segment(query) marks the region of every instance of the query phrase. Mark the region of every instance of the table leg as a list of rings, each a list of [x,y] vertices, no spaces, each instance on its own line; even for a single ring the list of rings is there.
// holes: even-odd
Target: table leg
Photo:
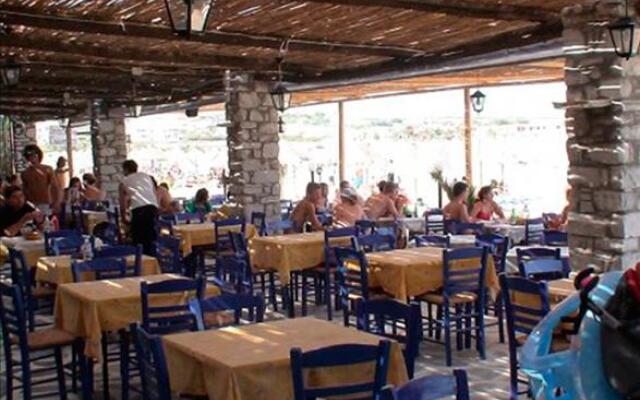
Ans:
[[[282,285],[282,291],[283,305],[287,310],[289,318],[295,318],[295,309],[293,296],[291,291],[292,287],[291,283],[286,285]]]

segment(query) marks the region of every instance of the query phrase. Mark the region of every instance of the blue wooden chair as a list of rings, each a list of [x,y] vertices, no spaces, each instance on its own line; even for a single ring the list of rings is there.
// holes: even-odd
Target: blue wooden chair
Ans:
[[[45,252],[48,256],[77,253],[84,242],[84,239],[80,231],[76,230],[69,230],[65,229],[54,232],[45,232],[44,236]],[[58,254],[55,254],[57,250]]]
[[[371,289],[369,288],[368,267],[367,259],[364,252],[353,249],[345,248],[334,248],[337,267],[336,281],[337,285],[337,295],[342,309],[344,325],[349,327],[350,323],[350,317],[356,315],[356,302],[360,300],[367,301],[370,299]]]
[[[218,328],[227,325],[223,320],[221,313],[228,311],[234,311],[233,324],[238,325],[242,323],[256,323],[263,322],[264,318],[265,304],[262,295],[240,294],[223,294],[204,299],[192,299],[189,304],[190,310],[195,316],[198,330],[205,330],[213,328]],[[243,318],[242,310],[247,310],[247,318]]]
[[[228,234],[229,231],[235,231],[240,232],[243,236],[246,235],[246,224],[244,219],[240,218],[231,218],[227,219],[214,221],[214,231],[216,240],[214,247],[216,257],[226,254],[231,253],[233,250]]]
[[[298,348],[291,349],[290,354],[294,395],[294,400],[305,400],[345,395],[362,394],[375,399],[385,385],[389,366],[389,358],[391,343],[383,339],[378,346],[355,344],[338,345],[305,352]],[[370,380],[353,384],[346,384],[342,386],[316,387],[308,387],[305,380],[305,371],[324,368],[353,365],[368,362],[375,365],[374,373]]]
[[[428,235],[435,234],[444,235],[446,232],[444,222],[444,217],[442,209],[430,209],[425,214],[425,234]]]
[[[0,281],[0,323],[5,366],[4,371],[4,391],[7,400],[12,400],[14,391],[22,389],[21,399],[28,400],[38,397],[58,397],[65,400],[67,394],[62,353],[63,348],[74,344],[75,338],[64,331],[52,328],[29,332],[27,325],[27,311],[24,306],[22,293],[19,285],[10,286]],[[57,388],[47,393],[33,393],[34,387],[52,382],[57,381]],[[47,360],[52,357],[55,363],[54,367],[49,366]],[[51,371],[55,371],[55,378],[50,377]]]
[[[149,335],[140,325],[135,325],[133,329],[136,354],[141,379],[143,396],[144,400],[172,400],[169,376],[163,346],[160,337]]]
[[[370,235],[375,233],[376,231],[377,225],[376,227],[376,222],[371,220],[356,220],[355,225],[358,229],[358,235]]]
[[[11,270],[11,279],[13,284],[19,286],[21,290],[20,292],[23,296],[22,301],[23,307],[26,313],[28,323],[29,331],[34,331],[37,326],[43,326],[42,324],[36,325],[35,315],[39,308],[41,300],[49,303],[48,309],[51,310],[51,306],[55,297],[55,289],[44,286],[36,286],[34,278],[34,269],[27,265],[23,252],[13,248],[9,248],[9,258]]]
[[[539,247],[532,247],[528,248],[516,248],[517,262],[519,266],[523,261],[528,261],[540,259],[554,259],[561,260],[561,251],[559,248]]]
[[[156,258],[160,266],[162,273],[186,274],[180,250],[180,238],[170,236],[162,235],[158,237],[156,244]]]
[[[107,219],[109,223],[115,225],[117,234],[117,243],[123,243],[123,239],[120,221],[120,212],[118,207],[116,206],[111,210],[107,210]]]
[[[332,278],[332,275],[336,275],[336,268],[337,264],[336,255],[334,250],[339,247],[350,247],[348,246],[336,246],[330,241],[341,238],[352,238],[358,236],[358,229],[355,227],[349,227],[330,230],[325,231],[324,236],[324,275],[323,279],[324,297],[324,302],[327,306],[327,314],[328,320],[332,320],[332,293],[335,297],[335,305],[337,310],[340,306],[340,300],[336,283]],[[303,302],[303,307],[307,306]],[[353,246],[353,242],[351,242],[351,246]]]
[[[197,330],[196,318],[190,311],[188,302],[193,298],[202,299],[205,288],[205,283],[203,279],[192,280],[188,279],[174,279],[153,283],[141,282],[142,326],[148,333],[160,335]],[[166,296],[170,296],[171,301],[161,299]]]
[[[395,236],[386,234],[381,234],[377,232],[372,234],[366,235],[361,235],[357,237],[353,237],[352,240],[354,241],[353,246],[355,248],[363,251],[366,253],[386,251],[395,250],[396,240]]]
[[[158,217],[157,226],[158,236],[174,236],[174,232],[173,228],[176,224],[175,220],[173,215],[162,215]]]
[[[518,356],[518,350],[524,343],[527,337],[535,327],[550,311],[550,305],[547,284],[543,282],[538,282],[519,277],[509,277],[505,274],[500,274],[501,289],[504,295],[510,363],[510,400],[517,400],[519,394],[525,394],[529,393],[528,379],[520,379],[518,372],[519,367]],[[519,391],[519,384],[525,384],[527,389]]]
[[[107,200],[96,200],[98,201],[85,200],[82,205],[82,209],[84,210],[93,211],[105,211],[109,209],[110,207],[110,202]]]
[[[132,256],[134,259],[133,267],[131,269],[127,268],[127,276],[140,276],[142,268],[142,245],[132,246],[134,245],[117,245],[115,246],[105,246],[95,252],[94,257],[97,258],[120,258],[125,259]]]
[[[426,234],[428,235],[419,235],[414,237],[415,242],[417,247],[427,247],[450,248],[450,236],[446,235]]]
[[[542,245],[544,241],[544,231],[545,227],[543,218],[536,218],[532,219],[525,219],[525,245],[529,246],[536,245]]]
[[[292,220],[285,220],[270,222],[266,224],[265,233],[266,236],[291,233],[294,229],[294,225]]]
[[[90,274],[96,278],[91,280],[99,280],[125,278],[127,275],[126,261],[121,258],[97,258],[89,261],[73,261],[71,266],[74,282],[81,282],[85,280],[86,275]]]
[[[534,259],[536,260],[522,261],[519,265],[520,276],[535,280],[552,280],[568,278],[570,272],[562,260],[554,259]]]
[[[213,283],[220,288],[223,293],[237,294],[244,293],[253,294],[253,287],[251,269],[244,258],[239,257],[233,256],[226,256],[216,257],[215,262],[215,271],[214,276],[210,278]]]
[[[173,213],[173,219],[176,224],[183,224],[200,223],[204,223],[204,214],[197,212],[193,213],[185,212]]]
[[[500,274],[506,271],[506,263],[507,257],[510,247],[510,241],[509,237],[495,234],[485,234],[476,236],[476,247],[487,247],[490,255],[492,256],[497,274]],[[505,342],[504,327],[504,306],[501,292],[496,297],[494,302],[488,296],[487,301],[487,312],[493,311],[497,321],[490,323],[485,323],[485,327],[498,326],[500,344]]]
[[[544,245],[549,246],[559,247],[564,246],[568,246],[568,233],[563,231],[553,230],[545,230],[543,234],[544,236]]]
[[[463,350],[463,334],[465,339],[464,347],[470,348],[472,335],[476,341],[476,348],[482,360],[486,358],[484,317],[486,288],[485,283],[486,263],[488,252],[486,248],[476,247],[472,248],[450,249],[443,250],[443,286],[441,291],[424,294],[416,298],[427,303],[429,315],[427,319],[430,333],[434,325],[436,330],[436,340],[439,339],[440,330],[444,328],[444,343],[438,342],[445,345],[446,363],[450,367],[452,362],[451,345],[451,334],[455,332],[457,350]],[[437,306],[438,314],[435,318],[431,315],[431,305]]]
[[[397,388],[385,387],[381,393],[380,400],[437,400],[454,396],[456,400],[470,400],[467,374],[465,370],[454,369],[452,375],[434,375],[426,376],[412,380],[404,385]]]
[[[263,212],[252,212],[250,218],[250,220],[251,224],[257,228],[259,236],[265,236],[266,234],[266,214]]]
[[[419,303],[404,304],[392,299],[380,299],[367,301],[361,300],[356,301],[357,328],[371,333],[396,340],[404,346],[403,352],[409,377],[413,378],[415,366],[415,360],[419,354],[419,347],[421,323],[421,313]]]

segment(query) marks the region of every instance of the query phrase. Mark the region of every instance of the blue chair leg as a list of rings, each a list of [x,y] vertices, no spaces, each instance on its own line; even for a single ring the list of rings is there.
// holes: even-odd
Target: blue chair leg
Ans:
[[[440,341],[442,336],[443,322],[443,307],[439,305],[437,305],[436,315],[436,319],[438,322],[435,326],[435,337],[437,341]]]
[[[331,280],[330,273],[325,273],[324,293],[326,308],[327,306],[327,317],[330,322],[332,319],[332,306],[333,308],[331,293],[331,284],[332,286]]]
[[[504,302],[501,292],[497,297],[495,302],[496,316],[498,320],[499,338],[500,343],[505,343],[504,312]]]
[[[31,376],[30,363],[30,359],[21,359],[22,381],[23,400],[32,400],[32,385]]]
[[[432,305],[429,303],[427,303],[428,323],[428,335],[431,339],[432,338],[434,337],[434,333],[433,318]]]
[[[6,390],[7,394],[6,395],[7,400],[13,400],[13,366],[12,357],[5,355],[5,363],[6,371],[5,369]],[[3,338],[3,340],[8,340],[8,338]]]
[[[510,387],[509,400],[518,400],[518,370],[517,353],[517,349],[511,349],[512,344],[510,342],[509,346],[510,360],[509,359],[510,371]]]
[[[445,348],[446,364],[449,368],[452,364],[451,345],[451,327],[450,310],[448,306],[449,305],[445,305],[441,308],[443,308],[444,318],[443,318],[445,341]]]
[[[273,272],[269,272],[269,293],[271,301],[271,303],[274,309],[274,311],[278,311],[277,296],[276,292],[275,277],[275,273]]]
[[[484,314],[481,306],[479,302],[476,302],[477,306],[476,313],[477,311],[476,322],[476,347],[480,354],[480,358],[483,360],[486,359],[485,342]]]
[[[457,351],[461,351],[463,347],[463,336],[466,336],[466,332],[463,328],[463,316],[462,318],[463,310],[463,305],[459,304],[455,304],[455,314],[456,336],[456,347]]]
[[[67,400],[67,393],[65,381],[64,365],[62,355],[62,351],[60,347],[56,347],[54,350],[54,355],[56,367],[57,379],[60,396],[60,400]]]
[[[102,353],[103,360],[102,361],[102,369],[103,391],[105,399],[110,399],[109,376],[109,372],[108,368],[109,364],[108,355],[108,342],[107,338],[108,336],[107,332],[104,332],[101,339]]]
[[[121,385],[121,400],[128,400],[129,396],[130,384],[129,386],[130,373],[129,366],[130,368],[129,351],[129,337],[128,333],[124,329],[120,333],[120,363]]]
[[[301,312],[303,317],[307,315],[307,305],[308,287],[308,283],[307,281],[308,277],[303,271],[300,275],[301,281],[301,297],[302,295],[301,304],[302,302]],[[296,292],[297,294],[297,289]]]
[[[465,313],[467,316],[465,319],[465,330],[466,328],[465,337],[465,348],[470,350],[471,346],[472,336],[473,329],[472,322],[473,304],[468,302],[465,306]]]

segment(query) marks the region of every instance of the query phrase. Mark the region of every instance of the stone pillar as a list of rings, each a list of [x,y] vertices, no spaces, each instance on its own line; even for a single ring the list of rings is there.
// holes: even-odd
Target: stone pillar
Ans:
[[[640,259],[640,161],[638,155],[640,148],[640,56],[626,60],[615,56],[606,25],[597,21],[608,22],[624,15],[623,1],[601,0],[567,8],[563,11],[564,35],[566,46],[566,75],[567,93],[566,118],[568,137],[567,149],[569,158],[569,182],[572,187],[573,208],[570,213],[568,229],[572,269],[576,270],[591,266],[603,271],[632,268]]]
[[[14,160],[17,174],[21,172],[27,167],[27,163],[22,154],[25,147],[30,144],[37,144],[37,133],[35,123],[26,123],[19,121],[14,121],[13,126]]]
[[[280,219],[280,164],[278,158],[279,153],[278,114],[271,101],[269,91],[272,84],[254,80],[252,75],[239,74],[232,77],[227,95],[226,110],[227,120],[231,122],[227,129],[228,158],[229,168],[229,185],[228,189],[231,201],[236,202],[244,208],[246,219],[255,211],[265,212],[268,221]]]
[[[127,157],[127,141],[125,123],[123,118],[112,118],[110,119],[100,118],[94,115],[91,121],[91,137],[94,168],[94,173],[102,189],[106,191],[108,200],[117,201],[119,183],[122,176],[122,170],[121,166]]]

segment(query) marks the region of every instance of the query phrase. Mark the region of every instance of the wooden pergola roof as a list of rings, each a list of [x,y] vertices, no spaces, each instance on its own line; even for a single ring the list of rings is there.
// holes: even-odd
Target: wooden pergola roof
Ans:
[[[331,96],[339,98],[341,89],[328,89],[320,94],[323,83],[340,82],[354,88],[352,97],[364,88],[347,84],[352,78],[362,82],[402,70],[419,70],[433,65],[504,50],[517,49],[558,39],[561,33],[560,11],[577,0],[321,0],[299,1],[273,0],[217,0],[206,34],[184,39],[171,33],[163,0],[0,0],[0,60],[13,56],[24,68],[20,85],[10,89],[2,88],[0,95],[0,113],[20,115],[32,119],[59,117],[62,109],[68,114],[84,114],[88,100],[103,99],[112,107],[130,104],[132,96],[132,67],[141,67],[143,72],[136,80],[137,103],[151,105],[189,101],[193,99],[219,99],[224,90],[224,77],[227,70],[252,72],[265,79],[275,79],[277,68],[276,60],[284,43],[288,49],[284,65],[285,79],[293,85],[313,85],[314,90],[301,95],[299,102],[325,101]],[[424,89],[419,77],[393,83],[405,90]],[[526,74],[542,76],[549,72],[547,67],[536,65],[536,74],[525,66]],[[379,82],[374,91],[392,91]],[[71,94],[70,102],[62,104],[64,93]],[[458,74],[463,81],[472,75]]]

